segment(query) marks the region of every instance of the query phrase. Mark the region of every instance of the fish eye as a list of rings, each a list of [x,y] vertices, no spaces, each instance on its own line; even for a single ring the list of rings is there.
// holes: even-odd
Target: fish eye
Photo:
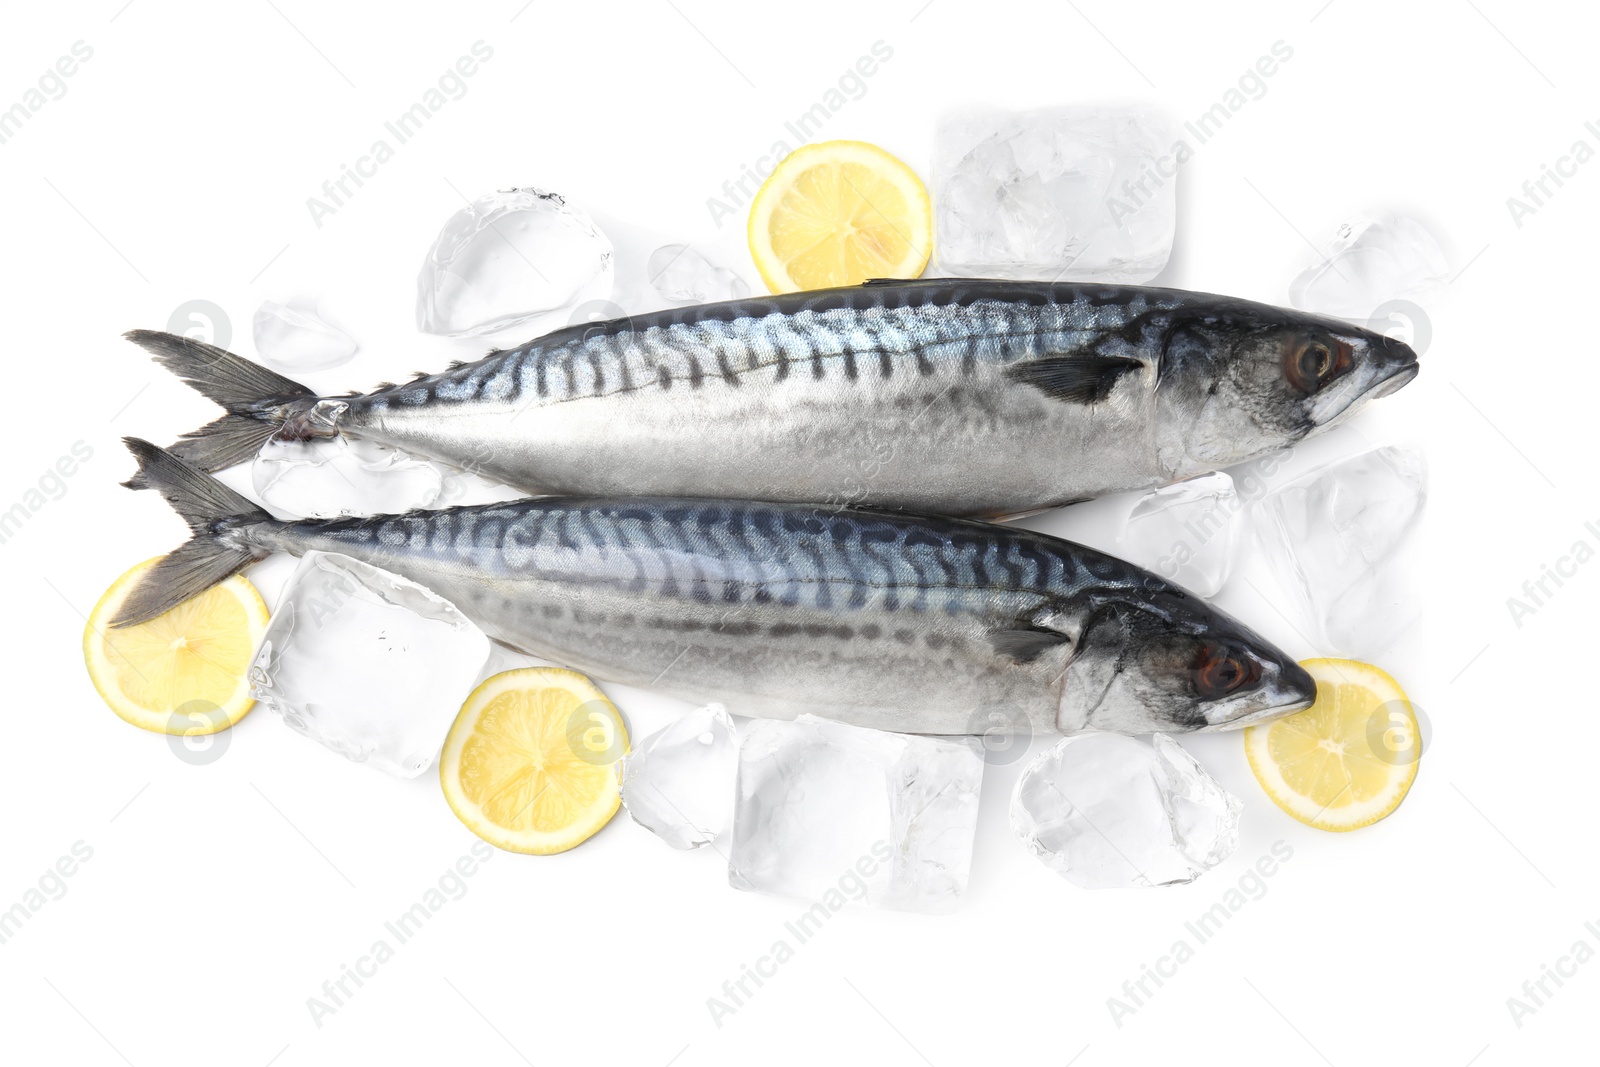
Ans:
[[[1284,369],[1286,378],[1292,386],[1304,393],[1312,393],[1327,381],[1348,369],[1351,353],[1348,345],[1319,338],[1300,338],[1290,345],[1286,353]]]
[[[1260,666],[1255,659],[1223,645],[1211,643],[1202,647],[1192,666],[1191,672],[1196,692],[1204,699],[1219,699],[1259,680]]]

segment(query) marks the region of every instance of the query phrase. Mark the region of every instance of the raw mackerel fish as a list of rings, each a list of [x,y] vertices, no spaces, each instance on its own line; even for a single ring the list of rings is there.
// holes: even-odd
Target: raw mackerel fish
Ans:
[[[647,495],[867,504],[938,515],[1010,516],[1118,491],[1157,486],[1252,459],[1326,429],[1416,377],[1416,354],[1403,343],[1344,322],[1225,297],[1137,287],[941,279],[882,283],[696,306],[562,329],[517,348],[363,395],[319,397],[297,383],[195,339],[143,330],[127,335],[230,414],[180,439],[173,451],[192,465],[214,471],[249,458],[270,435],[291,439],[345,436],[379,442],[542,495]]]
[[[1000,714],[1019,731],[1167,732],[1231,728],[1305,708],[1316,693],[1311,677],[1283,652],[1206,602],[1122,560],[1043,534],[971,521],[793,504],[649,498],[531,500],[385,516],[284,522],[158,447],[129,438],[141,470],[129,485],[157,488],[190,524],[194,537],[160,562],[128,598],[115,626],[147,620],[274,551],[341,553],[402,575],[445,597],[492,637],[521,650],[611,680],[697,701],[722,700],[736,713],[788,719],[806,711],[880,730],[939,734],[984,733]]]

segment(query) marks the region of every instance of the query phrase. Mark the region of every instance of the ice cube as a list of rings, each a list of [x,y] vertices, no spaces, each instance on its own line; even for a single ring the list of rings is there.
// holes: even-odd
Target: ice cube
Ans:
[[[1216,783],[1183,748],[1166,735],[1154,733],[1150,740],[1113,734],[1091,733],[1068,737],[1037,756],[1022,772],[1011,800],[1010,821],[1015,834],[1048,867],[1082,888],[1151,887],[1189,883],[1233,853],[1238,843],[1238,819],[1243,803]]]
[[[253,321],[253,335],[256,352],[263,362],[285,372],[309,372],[337,367],[349,361],[357,350],[357,343],[342,331],[328,324],[314,314],[294,309],[272,301],[264,301],[255,314]]]
[[[412,581],[343,555],[311,551],[302,558],[273,613],[249,673],[253,697],[280,714],[289,726],[348,758],[402,777],[416,777],[431,765],[489,653],[489,639],[447,601]]]
[[[332,438],[300,441],[269,440],[254,459],[251,472],[255,495],[276,513],[298,518],[327,518],[351,515],[393,514],[432,505],[441,495],[445,468],[378,444],[358,439]]]
[[[431,247],[418,278],[417,324],[420,331],[451,336],[472,336],[509,329],[587,300],[611,297],[614,267],[612,244],[588,216],[555,194],[527,188],[501,191],[480,198],[450,218]]]
[[[1145,282],[1161,272],[1170,256],[1176,228],[1176,168],[1170,124],[1160,112],[1144,107],[1071,106],[1023,112],[972,109],[947,117],[938,125],[933,171],[940,268],[948,274],[1051,280],[1064,279]]]
[[[623,761],[621,799],[634,821],[655,833],[674,848],[688,850],[711,843],[727,829],[732,817],[735,781],[738,765],[738,740],[733,721],[722,704],[711,704],[686,713],[673,723],[640,742]]]
[[[1370,659],[1382,653],[1420,615],[1420,601],[1414,590],[1404,552],[1419,521],[1426,499],[1426,463],[1421,453],[1389,445],[1323,466],[1262,498],[1254,525],[1265,561],[1327,653]]]
[[[1226,472],[1215,472],[1151,491],[1137,500],[1128,518],[1125,534],[1128,559],[1203,597],[1215,596],[1231,574],[1242,506],[1231,477]]]
[[[966,888],[984,763],[976,740],[906,735],[850,726],[810,715],[791,721],[756,720],[747,725],[740,751],[729,877],[736,888],[807,898],[835,912],[850,900],[870,905],[916,911],[953,911]]]
[[[1364,321],[1386,302],[1401,300],[1424,302],[1437,296],[1448,285],[1450,262],[1432,233],[1416,219],[1390,213],[1362,214],[1340,226],[1318,260],[1298,275],[1290,285],[1289,300],[1295,308]]]
[[[716,267],[697,251],[684,244],[669,244],[656,249],[648,259],[647,270],[652,286],[661,298],[673,304],[693,304],[745,298],[751,292],[748,284],[736,274],[724,268]]]

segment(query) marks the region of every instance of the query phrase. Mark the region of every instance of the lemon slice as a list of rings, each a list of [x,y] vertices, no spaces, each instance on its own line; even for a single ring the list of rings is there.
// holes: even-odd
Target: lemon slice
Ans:
[[[119,717],[146,730],[177,735],[211,734],[237,723],[253,706],[246,674],[268,620],[268,609],[250,581],[238,574],[155,618],[132,626],[113,628],[109,624],[137,582],[159,559],[150,559],[130,569],[109,588],[91,612],[84,632],[83,647],[88,674],[101,696]]]
[[[748,239],[752,257],[770,291],[780,293],[858,284],[871,278],[917,278],[927,266],[933,243],[932,206],[925,188],[910,167],[883,150],[866,142],[838,140],[805,146],[787,155],[767,178],[753,200],[748,223]]]
[[[527,668],[498,673],[484,682],[468,697],[447,737],[440,760],[441,781],[447,801],[461,821],[474,833],[502,850],[541,855],[568,851],[594,834],[610,820],[620,806],[618,762],[629,750],[626,728],[617,709],[589,679],[576,672],[558,668]]]
[[[1399,806],[1415,778],[1421,746],[1421,733],[1410,700],[1392,677],[1373,665],[1346,659],[1313,659],[1301,664],[1317,681],[1317,697],[1308,710],[1244,730],[1244,746],[1253,773],[1274,802],[1291,816],[1313,827],[1330,831],[1349,831],[1383,820]]]

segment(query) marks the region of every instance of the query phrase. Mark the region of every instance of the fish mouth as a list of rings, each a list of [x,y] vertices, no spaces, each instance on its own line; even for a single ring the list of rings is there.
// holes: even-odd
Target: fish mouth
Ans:
[[[1365,400],[1386,397],[1398,391],[1417,377],[1420,368],[1414,357],[1412,362],[1398,366],[1385,377],[1377,381],[1368,388],[1361,399]]]
[[[1313,704],[1313,698],[1296,698],[1287,701],[1247,712],[1241,715],[1201,727],[1194,732],[1220,732],[1236,730],[1259,723],[1276,719],[1305,710]]]

